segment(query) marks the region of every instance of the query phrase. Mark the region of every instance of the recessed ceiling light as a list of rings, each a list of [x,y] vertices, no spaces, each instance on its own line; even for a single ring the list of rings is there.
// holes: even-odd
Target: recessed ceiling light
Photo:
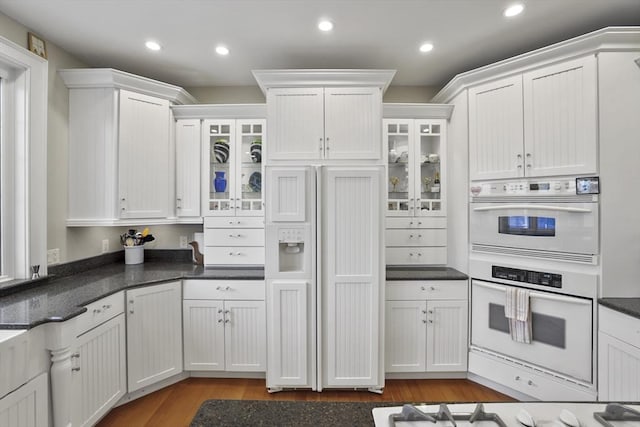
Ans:
[[[334,26],[332,22],[328,20],[323,20],[319,22],[318,27],[321,31],[327,32],[332,30]]]
[[[423,43],[419,48],[420,52],[426,53],[424,52],[429,52],[434,49],[432,48],[434,47],[433,44],[429,43]]]
[[[157,51],[161,49],[161,45],[154,41],[147,41],[145,44],[146,47],[150,50]]]
[[[227,55],[229,54],[229,50],[227,47],[220,45],[215,48],[216,53],[220,55]]]
[[[519,15],[524,10],[524,6],[521,4],[514,4],[505,9],[504,14],[505,17],[513,17]]]

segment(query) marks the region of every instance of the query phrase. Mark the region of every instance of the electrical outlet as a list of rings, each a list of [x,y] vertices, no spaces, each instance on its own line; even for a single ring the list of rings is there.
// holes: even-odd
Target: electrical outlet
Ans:
[[[55,264],[59,264],[60,262],[60,250],[59,248],[55,248],[53,249],[49,249],[47,252],[47,264],[50,265]]]
[[[103,239],[102,242],[102,252],[103,254],[108,252],[109,250],[109,240],[107,239]]]
[[[187,248],[188,246],[188,241],[187,236],[180,236],[179,240],[179,244],[180,248]]]

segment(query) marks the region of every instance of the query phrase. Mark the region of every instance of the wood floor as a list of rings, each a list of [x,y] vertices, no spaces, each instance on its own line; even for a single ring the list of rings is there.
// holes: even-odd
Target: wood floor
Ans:
[[[513,401],[513,399],[486,387],[464,379],[438,380],[386,380],[384,394],[378,395],[364,391],[332,390],[320,393],[309,391],[286,391],[270,394],[266,390],[264,379],[229,379],[189,378],[185,380],[114,409],[99,423],[97,427],[170,427],[188,426],[202,403],[209,399],[272,400],[356,401],[369,401],[415,403],[462,402],[494,402]]]

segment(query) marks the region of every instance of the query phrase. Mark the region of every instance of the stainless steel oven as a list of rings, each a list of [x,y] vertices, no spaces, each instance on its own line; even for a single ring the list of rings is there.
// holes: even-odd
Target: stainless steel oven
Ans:
[[[577,194],[575,179],[540,182],[527,181],[482,183],[472,186],[472,197],[470,205],[470,240],[474,251],[488,252],[590,263],[595,263],[599,245],[598,224],[598,196],[593,194]]]

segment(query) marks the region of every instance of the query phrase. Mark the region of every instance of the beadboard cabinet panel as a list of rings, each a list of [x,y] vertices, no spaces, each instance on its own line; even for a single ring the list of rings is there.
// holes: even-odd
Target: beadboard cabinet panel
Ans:
[[[167,172],[170,168],[169,137],[170,124],[169,101],[135,93],[120,89],[119,122],[119,193],[121,214],[121,218],[163,218],[168,216],[169,196],[169,176]]]
[[[0,426],[23,427],[47,427],[50,425],[49,420],[49,399],[47,373],[43,373],[11,393],[0,399]]]
[[[497,179],[521,176],[522,172],[522,154],[524,137],[523,130],[523,114],[522,75],[513,76],[469,89],[469,148],[470,176],[471,180]]]
[[[200,184],[201,180],[200,169],[201,157],[200,159],[201,147],[200,139],[201,135],[200,119],[181,119],[176,122],[175,132],[176,146],[176,216],[180,218],[196,217],[200,217]]]
[[[126,290],[127,330],[127,348],[128,392],[130,393],[182,372],[182,313],[181,281],[162,284]]]

